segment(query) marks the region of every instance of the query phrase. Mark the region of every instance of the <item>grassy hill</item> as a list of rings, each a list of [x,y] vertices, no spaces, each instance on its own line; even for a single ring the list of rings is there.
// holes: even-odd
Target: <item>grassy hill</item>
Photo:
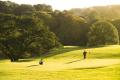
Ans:
[[[82,55],[83,50],[86,50],[88,53],[88,58],[93,58],[91,59],[95,58],[99,59],[97,58],[101,59],[102,57],[102,59],[109,58],[120,58],[120,46],[118,45],[107,45],[109,46],[105,45],[107,46],[101,46],[89,48],[85,47],[87,48],[76,46],[65,46],[64,48],[56,49],[52,50],[51,52],[44,56],[45,57],[51,58],[64,59],[66,58],[67,59],[71,58],[76,59],[82,59],[83,55],[82,57],[83,53]]]
[[[109,45],[111,46],[98,47],[90,48],[86,48],[75,46],[65,46],[64,48],[54,49],[50,52],[43,56],[44,58],[44,65],[39,65],[38,63],[40,59],[34,59],[20,60],[20,62],[16,62],[12,63],[7,60],[1,60],[0,63],[0,80],[63,80],[61,79],[66,80],[120,80],[120,76],[119,78],[120,72],[120,46],[118,45]],[[84,49],[86,49],[88,53],[87,55],[87,59],[85,60],[83,59],[83,55],[82,53]]]

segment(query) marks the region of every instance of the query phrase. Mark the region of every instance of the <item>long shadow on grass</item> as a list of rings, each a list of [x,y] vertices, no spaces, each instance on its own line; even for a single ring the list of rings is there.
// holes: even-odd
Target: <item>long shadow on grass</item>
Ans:
[[[60,54],[64,54],[63,53],[77,50],[85,49],[85,48],[77,46],[73,47],[68,47],[58,48],[54,49],[43,55],[41,56],[45,58],[53,56]]]
[[[100,67],[93,67],[81,68],[73,68],[69,70],[79,70],[90,69],[97,69],[106,67],[108,66],[102,66]]]
[[[38,66],[40,65],[31,65],[29,66],[26,67],[33,67]]]
[[[70,64],[76,62],[82,61],[83,59],[79,60],[75,60],[70,62],[64,63],[66,64]]]

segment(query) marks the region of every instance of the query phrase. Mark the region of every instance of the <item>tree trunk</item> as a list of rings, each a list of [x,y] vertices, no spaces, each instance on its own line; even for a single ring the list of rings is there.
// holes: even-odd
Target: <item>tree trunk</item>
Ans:
[[[9,58],[11,62],[17,62],[19,58],[18,57],[18,56],[13,55],[9,53],[5,53],[4,51],[4,54]]]
[[[8,45],[6,44],[4,44],[5,46],[2,50],[3,53],[9,58],[11,62],[15,62],[18,61],[19,57],[18,55],[15,55],[11,53]]]
[[[8,54],[8,58],[9,58],[11,62],[17,62],[18,61],[18,57],[14,55]]]
[[[18,57],[17,55],[12,55],[11,62],[17,62],[19,58]]]

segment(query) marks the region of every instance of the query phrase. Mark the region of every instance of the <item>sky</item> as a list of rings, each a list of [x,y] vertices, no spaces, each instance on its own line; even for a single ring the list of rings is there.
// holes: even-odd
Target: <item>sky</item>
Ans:
[[[15,2],[19,4],[32,4],[30,5],[39,4],[46,4],[51,5],[54,10],[56,9],[59,10],[68,10],[72,8],[85,8],[95,6],[100,6],[113,5],[118,4],[116,5],[120,4],[120,0],[8,0],[14,2]],[[7,0],[1,0],[4,1],[9,1]]]

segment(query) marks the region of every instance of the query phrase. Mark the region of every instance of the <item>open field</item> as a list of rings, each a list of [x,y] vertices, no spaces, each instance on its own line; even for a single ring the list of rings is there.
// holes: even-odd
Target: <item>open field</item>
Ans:
[[[0,63],[0,80],[120,80],[120,46],[118,45],[111,45],[113,46],[99,47],[93,48],[89,48],[85,49],[88,51],[87,59],[83,61],[83,57],[82,53],[84,49],[84,48],[79,47],[75,46],[67,46],[63,48],[57,49],[52,50],[49,54],[48,56],[44,55],[44,65],[40,65],[38,64],[39,60],[39,58],[34,59],[20,60],[20,62],[16,62],[12,63],[8,61],[10,60],[1,60]]]

